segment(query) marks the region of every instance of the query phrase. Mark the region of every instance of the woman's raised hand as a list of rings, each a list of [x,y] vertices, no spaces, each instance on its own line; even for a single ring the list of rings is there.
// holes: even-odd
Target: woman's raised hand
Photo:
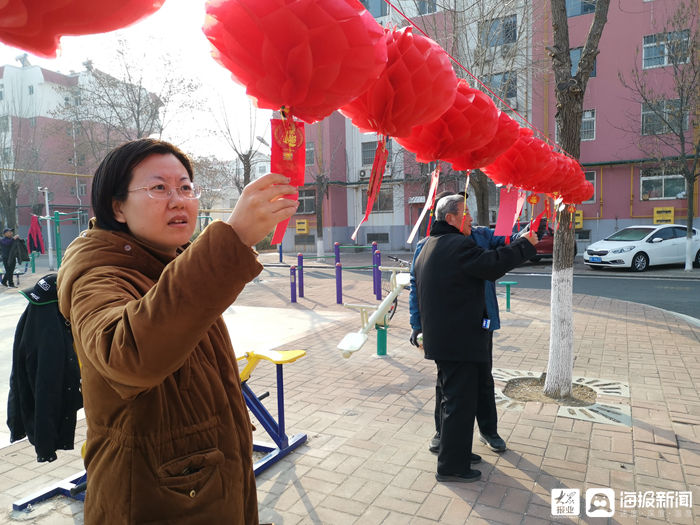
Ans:
[[[297,194],[297,188],[289,184],[289,180],[285,175],[269,173],[249,183],[244,189],[233,211],[226,222],[231,226],[244,244],[248,246],[253,246],[263,239],[274,227],[278,223],[289,218],[297,211],[298,201],[283,198],[284,195]]]

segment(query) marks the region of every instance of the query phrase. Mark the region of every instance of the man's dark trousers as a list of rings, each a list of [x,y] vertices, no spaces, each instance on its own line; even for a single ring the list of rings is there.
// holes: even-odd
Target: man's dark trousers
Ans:
[[[470,459],[473,437],[473,428],[477,405],[478,378],[480,364],[472,362],[436,360],[442,396],[441,434],[437,465],[437,472],[442,475],[465,474],[471,470]]]
[[[16,260],[13,258],[7,260],[3,260],[3,263],[5,271],[2,279],[2,283],[5,284],[13,285],[14,272],[16,265]]]
[[[481,434],[492,436],[497,434],[497,413],[494,390],[495,387],[492,374],[492,363],[493,331],[489,332],[489,359],[488,363],[474,363],[479,366],[478,389],[476,395],[477,400],[476,409],[476,418]],[[442,397],[440,371],[438,366],[438,375],[436,383],[436,398],[434,415],[436,432],[441,433],[441,403]]]

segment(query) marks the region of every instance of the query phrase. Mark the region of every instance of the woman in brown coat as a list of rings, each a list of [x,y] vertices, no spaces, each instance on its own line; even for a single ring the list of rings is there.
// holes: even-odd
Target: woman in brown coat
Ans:
[[[251,425],[241,391],[236,359],[221,314],[262,268],[251,246],[260,241],[276,223],[294,214],[297,204],[281,196],[296,192],[282,175],[269,174],[247,185],[228,221],[211,223],[192,244],[188,244],[195,228],[200,190],[193,182],[192,164],[178,148],[161,141],[142,139],[124,144],[109,153],[95,172],[91,199],[96,216],[88,229],[68,247],[58,278],[60,312],[71,321],[75,347],[82,366],[82,386],[88,430],[85,455],[88,483],[85,504],[85,524],[186,523],[258,524],[255,480],[252,468],[252,438]]]

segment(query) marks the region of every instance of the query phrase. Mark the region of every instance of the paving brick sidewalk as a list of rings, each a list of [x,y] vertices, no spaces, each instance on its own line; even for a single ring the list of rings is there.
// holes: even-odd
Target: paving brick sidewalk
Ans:
[[[388,357],[377,358],[375,334],[351,359],[343,359],[336,346],[346,333],[359,329],[359,317],[308,334],[282,349],[306,348],[307,357],[285,367],[287,433],[307,432],[309,442],[257,477],[261,521],[279,524],[416,524],[604,522],[599,518],[586,518],[585,503],[581,501],[581,518],[554,518],[551,513],[551,489],[564,487],[580,489],[582,499],[587,488],[613,488],[617,494],[615,515],[609,523],[700,523],[700,329],[671,314],[642,305],[582,295],[574,295],[575,353],[574,375],[601,384],[627,385],[622,395],[600,394],[597,401],[631,410],[632,426],[606,424],[561,416],[555,404],[513,403],[503,398],[499,407],[499,430],[510,449],[499,456],[475,441],[474,451],[483,456],[481,481],[469,484],[437,483],[434,478],[436,459],[427,449],[433,429],[435,366],[410,345],[406,292],[388,332]],[[58,462],[37,465],[32,447],[24,442],[0,450],[0,521],[49,524],[82,523],[82,505],[56,497],[27,515],[10,512],[11,502],[55,480],[62,479],[81,468],[78,452],[59,452]],[[506,374],[514,370],[538,375],[546,368],[549,336],[549,292],[514,289],[510,313],[506,313],[502,296],[502,328],[494,339],[494,367]],[[273,267],[243,291],[237,305],[339,312],[331,270],[308,271],[305,278],[306,297],[290,306],[287,270]],[[692,508],[643,508],[619,509],[621,491],[692,493]],[[345,273],[345,302],[373,303],[370,277]],[[265,404],[274,412],[275,367],[259,365],[249,383],[255,392],[272,392]],[[77,443],[84,439],[84,422],[79,425]]]

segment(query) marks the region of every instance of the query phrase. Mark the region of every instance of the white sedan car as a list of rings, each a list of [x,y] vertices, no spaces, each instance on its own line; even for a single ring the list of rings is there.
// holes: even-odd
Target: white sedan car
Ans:
[[[621,229],[605,239],[594,243],[588,246],[583,255],[584,263],[592,268],[615,267],[625,267],[638,272],[645,271],[650,265],[685,263],[687,226],[672,224],[663,225],[644,225],[632,226]],[[692,250],[695,265],[700,265],[700,233],[693,227]]]

